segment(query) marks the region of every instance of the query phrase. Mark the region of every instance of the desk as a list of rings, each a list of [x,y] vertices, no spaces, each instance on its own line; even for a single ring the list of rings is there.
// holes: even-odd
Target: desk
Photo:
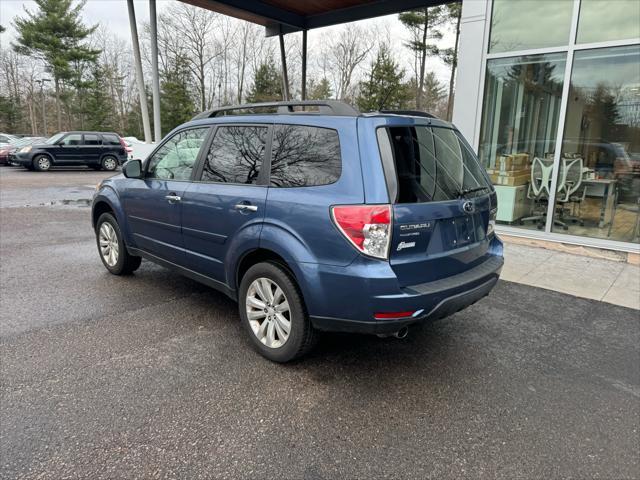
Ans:
[[[613,179],[583,179],[582,183],[586,186],[585,196],[590,197],[598,197],[602,198],[600,213],[599,228],[603,228],[613,220],[613,213],[615,206],[615,188],[617,181]]]

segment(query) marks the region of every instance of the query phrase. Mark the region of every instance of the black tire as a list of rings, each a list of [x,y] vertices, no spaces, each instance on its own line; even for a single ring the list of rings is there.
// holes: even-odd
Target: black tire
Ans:
[[[101,168],[106,171],[114,171],[117,169],[118,165],[118,161],[116,157],[109,155],[108,155],[104,157],[103,158],[101,162]]]
[[[278,264],[272,263],[258,263],[250,268],[242,278],[239,290],[239,313],[244,327],[254,348],[262,355],[269,360],[280,363],[288,362],[301,357],[310,351],[316,343],[317,333],[310,322],[302,296],[295,281],[290,273]],[[247,316],[246,305],[247,294],[252,283],[259,278],[267,278],[281,288],[289,304],[290,318],[290,330],[289,335],[285,343],[277,348],[268,347],[260,341],[254,332]]]
[[[103,213],[99,218],[96,225],[96,242],[100,259],[107,270],[114,275],[129,275],[139,268],[141,261],[141,257],[130,255],[123,240],[122,234],[116,219],[111,213]],[[100,242],[100,234],[102,226],[106,223],[110,224],[117,238],[118,250],[118,257],[114,265],[109,265],[102,254]]]
[[[33,159],[32,164],[34,169],[41,172],[50,170],[52,164],[50,156],[45,155],[36,155]]]

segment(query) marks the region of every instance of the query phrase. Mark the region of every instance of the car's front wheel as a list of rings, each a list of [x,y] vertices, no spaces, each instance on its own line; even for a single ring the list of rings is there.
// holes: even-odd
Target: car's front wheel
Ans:
[[[127,250],[122,234],[116,219],[111,213],[104,213],[99,218],[96,227],[96,238],[98,250],[103,264],[109,272],[115,275],[125,275],[130,274],[139,268],[141,261],[141,257],[130,255]]]
[[[264,356],[272,361],[284,363],[302,356],[314,346],[316,333],[308,317],[303,300],[295,281],[289,272],[278,264],[265,262],[254,265],[246,273],[242,279],[239,291],[239,311],[242,322],[255,348]]]
[[[33,160],[33,166],[35,170],[40,171],[46,171],[50,170],[51,166],[51,159],[46,155],[37,155]]]
[[[118,165],[118,162],[116,158],[112,156],[105,156],[102,160],[101,164],[103,169],[107,171],[115,171]]]

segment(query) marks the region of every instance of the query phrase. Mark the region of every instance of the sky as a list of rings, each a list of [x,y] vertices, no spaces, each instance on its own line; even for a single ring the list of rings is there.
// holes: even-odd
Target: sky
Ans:
[[[105,26],[112,32],[130,43],[130,35],[128,15],[126,0],[88,0],[83,12],[84,21],[88,24],[93,25],[99,23]],[[411,63],[411,55],[408,49],[402,46],[403,42],[409,38],[408,30],[399,22],[397,15],[376,18],[355,23],[367,29],[381,28],[386,29],[390,32],[394,50],[409,74]],[[37,8],[35,2],[31,0],[0,0],[0,24],[7,28],[7,32],[0,37],[0,43],[1,47],[7,47],[15,34],[12,24],[15,16],[24,16],[25,7],[33,11]],[[308,47],[309,63],[313,62],[314,53],[318,51],[322,39],[343,27],[335,26],[309,31],[308,36]],[[428,70],[434,71],[440,81],[447,83],[449,78],[450,70],[441,60],[433,58],[429,60]],[[143,22],[148,22],[149,18],[148,0],[137,0],[134,2],[139,32]],[[454,39],[454,34],[448,31],[439,43],[442,48],[453,47]],[[158,14],[176,0],[157,0]]]

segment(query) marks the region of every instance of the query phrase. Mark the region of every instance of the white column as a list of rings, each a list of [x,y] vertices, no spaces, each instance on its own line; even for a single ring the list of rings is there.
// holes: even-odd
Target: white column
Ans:
[[[129,16],[135,67],[136,73],[136,77],[139,93],[142,119],[145,138],[145,143],[151,143],[152,139],[150,125],[143,74],[142,68],[140,51],[133,0],[127,0],[128,10]]]
[[[482,82],[484,74],[485,54],[487,42],[485,29],[486,17],[490,9],[490,0],[474,0],[472,1],[463,1],[462,6],[460,41],[458,56],[458,70],[455,90],[456,94],[452,120],[472,146],[477,150],[479,142],[479,128],[477,120],[482,106]]]
[[[157,18],[156,4],[156,0],[149,0],[150,16],[151,51],[152,57],[152,82],[153,104],[154,132],[155,143],[159,143],[162,139],[161,126],[160,95],[158,60]]]

